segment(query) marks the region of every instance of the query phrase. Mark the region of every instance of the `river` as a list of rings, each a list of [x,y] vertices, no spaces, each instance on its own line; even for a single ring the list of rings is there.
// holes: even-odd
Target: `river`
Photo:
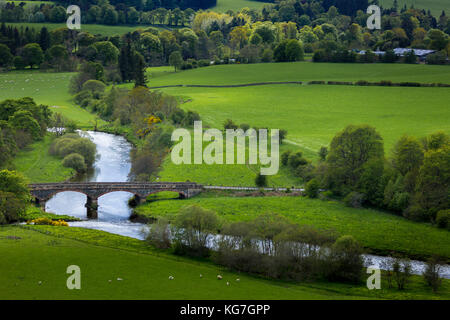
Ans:
[[[53,198],[46,203],[46,211],[58,214],[64,214],[83,219],[83,221],[69,222],[70,226],[101,230],[112,233],[143,240],[145,236],[144,230],[148,227],[141,223],[130,222],[129,218],[132,210],[128,205],[128,201],[133,195],[127,192],[113,192],[100,197],[98,201],[98,219],[92,220],[87,220],[86,210],[85,206],[86,200],[86,196],[80,193],[67,191],[56,194]],[[83,136],[87,137],[93,141],[97,147],[97,155],[93,172],[81,178],[77,178],[77,181],[102,182],[124,182],[128,181],[131,167],[130,154],[132,146],[126,139],[120,136],[99,132],[88,131],[86,132],[78,132]],[[371,255],[364,255],[367,265],[373,265],[379,267],[389,258],[386,257]],[[412,265],[413,273],[421,275],[426,265],[420,261],[413,260]],[[443,265],[441,271],[441,276],[450,280],[450,265]]]

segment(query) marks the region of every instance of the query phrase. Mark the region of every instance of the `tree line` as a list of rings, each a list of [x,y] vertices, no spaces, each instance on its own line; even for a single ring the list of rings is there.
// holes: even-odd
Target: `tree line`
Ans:
[[[383,139],[376,129],[367,125],[351,125],[335,135],[328,148],[323,146],[319,151],[319,162],[315,164],[304,157],[301,152],[284,152],[281,156],[282,165],[291,169],[294,174],[304,179],[306,183],[306,194],[310,197],[337,197],[343,200],[348,206],[355,207],[369,206],[391,211],[412,220],[430,222],[444,228],[450,227],[450,203],[448,195],[450,188],[450,136],[443,132],[437,132],[421,139],[405,135],[394,146],[392,154],[389,158],[385,158]],[[319,190],[328,190],[323,192]]]

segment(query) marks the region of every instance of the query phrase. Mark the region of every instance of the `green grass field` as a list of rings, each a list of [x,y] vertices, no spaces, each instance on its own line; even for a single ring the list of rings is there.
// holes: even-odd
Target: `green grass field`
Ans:
[[[132,26],[122,25],[114,26],[95,24],[81,24],[81,31],[85,31],[94,34],[99,34],[105,36],[121,35],[130,32],[140,29],[145,29],[151,26],[162,30],[164,29],[168,29],[170,28],[157,25],[140,25]],[[45,25],[49,30],[66,27],[66,23],[52,23],[48,22],[42,23],[8,22],[7,25],[13,25],[19,28],[20,27],[27,28],[25,27],[33,28],[38,31]]]
[[[251,0],[217,0],[217,4],[215,7],[211,8],[211,11],[220,12],[225,12],[229,10],[236,12],[240,11],[243,8],[247,8],[260,10],[262,9],[264,5],[270,4],[271,3]]]
[[[200,195],[194,198],[183,200],[165,200],[148,203],[135,209],[136,214],[157,218],[162,216],[172,220],[183,206],[195,204],[216,211],[224,221],[249,221],[264,213],[278,213],[299,224],[330,230],[334,230],[341,235],[352,235],[365,247],[381,254],[388,254],[393,251],[409,255],[411,257],[422,258],[437,254],[441,255],[450,260],[450,233],[427,224],[413,222],[392,214],[370,209],[356,209],[345,207],[342,203],[335,201],[329,201],[315,200],[302,197],[287,196],[283,197],[212,197]]]
[[[399,11],[406,4],[409,9],[413,4],[415,8],[421,9],[430,10],[432,14],[438,17],[441,13],[445,9],[447,16],[450,11],[450,5],[449,1],[445,0],[398,0]],[[393,4],[394,0],[379,0],[379,4],[386,8],[391,8]]]
[[[149,86],[155,86],[181,84],[191,84],[216,85],[274,81],[306,81],[315,80],[338,81],[350,81],[367,80],[371,81],[390,80],[394,82],[413,81],[428,83],[437,82],[450,83],[450,66],[395,64],[354,64],[332,63],[290,62],[287,63],[232,64],[206,67],[173,73],[173,68],[163,67],[161,71],[157,68],[150,68],[148,72],[152,72],[158,76],[149,79]]]
[[[21,173],[32,183],[39,183],[64,181],[70,178],[74,175],[74,170],[63,166],[62,163],[62,159],[52,156],[48,152],[48,150],[52,141],[52,137],[48,135],[41,141],[35,142],[19,152],[19,153],[13,160],[14,169]]]
[[[142,241],[94,230],[63,227],[33,226],[30,230],[12,226],[0,227],[0,255],[5,258],[0,261],[0,299],[234,299],[238,300],[257,299],[370,299],[378,298],[399,299],[449,299],[449,281],[445,280],[441,293],[433,294],[421,278],[415,276],[407,291],[402,292],[386,288],[386,284],[382,282],[382,289],[369,291],[363,282],[359,285],[349,285],[333,283],[290,283],[279,281],[271,281],[246,275],[229,272],[208,262],[192,260],[175,256],[149,248]],[[81,290],[67,290],[66,283],[68,276],[66,270],[69,265],[78,265],[81,270]],[[223,276],[223,281],[216,280],[219,273]],[[169,280],[168,276],[173,276],[175,280]],[[228,280],[230,285],[225,285]]]
[[[75,121],[82,127],[92,127],[95,120],[96,116],[86,110],[74,105],[72,98],[68,90],[70,79],[75,73],[47,73],[36,70],[21,71],[4,73],[0,73],[0,101],[7,99],[16,99],[24,97],[32,97],[37,103],[49,105],[53,112],[58,112]]]
[[[223,128],[224,121],[229,118],[238,124],[246,123],[254,127],[268,127],[288,130],[287,142],[302,150],[307,158],[315,159],[320,146],[328,146],[334,135],[350,124],[370,124],[378,130],[384,139],[386,155],[390,153],[395,142],[404,134],[422,137],[438,130],[450,131],[448,102],[450,98],[450,90],[446,88],[366,87],[356,86],[301,85],[289,84],[234,88],[202,88],[180,87],[159,89],[169,94],[182,97],[187,102],[181,105],[184,109],[198,111],[205,125],[215,128]],[[174,73],[172,68],[165,67],[148,69],[149,86],[199,84],[218,85],[251,83],[269,81],[298,81],[321,80],[347,81],[368,80],[372,81],[389,80],[396,82],[406,81],[450,83],[450,68],[443,66],[393,64],[318,64],[303,62],[291,63],[236,65],[221,65]],[[196,181],[206,184],[229,185],[254,185],[254,174],[244,166],[218,166],[200,165],[176,166],[167,158],[159,177],[164,181]],[[297,185],[292,179],[289,172],[280,172],[282,179],[274,178],[268,185],[284,186]]]

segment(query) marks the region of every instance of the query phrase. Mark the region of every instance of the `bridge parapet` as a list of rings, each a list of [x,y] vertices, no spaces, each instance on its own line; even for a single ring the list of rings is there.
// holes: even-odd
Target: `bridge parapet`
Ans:
[[[83,193],[87,196],[87,201],[88,215],[92,217],[97,217],[97,202],[98,198],[105,194],[112,192],[121,191],[129,192],[135,195],[138,201],[144,200],[149,194],[165,191],[171,191],[178,192],[182,198],[189,198],[200,193],[203,189],[202,185],[192,182],[157,182],[153,183],[149,182],[73,182],[68,183],[49,183],[29,184],[31,194],[35,197],[37,203],[45,209],[45,202],[57,193],[67,191],[71,191]]]

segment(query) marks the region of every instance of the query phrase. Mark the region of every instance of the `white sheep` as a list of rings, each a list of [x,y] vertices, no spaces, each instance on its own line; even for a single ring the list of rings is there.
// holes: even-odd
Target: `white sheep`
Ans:
[[[228,287],[230,284],[229,282],[226,283]]]
[[[175,278],[173,276],[169,276],[169,280],[173,280]]]
[[[204,275],[200,274],[200,278],[204,277],[202,276]]]
[[[217,279],[220,280],[222,280],[223,277],[221,275],[217,275]]]
[[[238,282],[241,280],[238,278],[235,280]]]

